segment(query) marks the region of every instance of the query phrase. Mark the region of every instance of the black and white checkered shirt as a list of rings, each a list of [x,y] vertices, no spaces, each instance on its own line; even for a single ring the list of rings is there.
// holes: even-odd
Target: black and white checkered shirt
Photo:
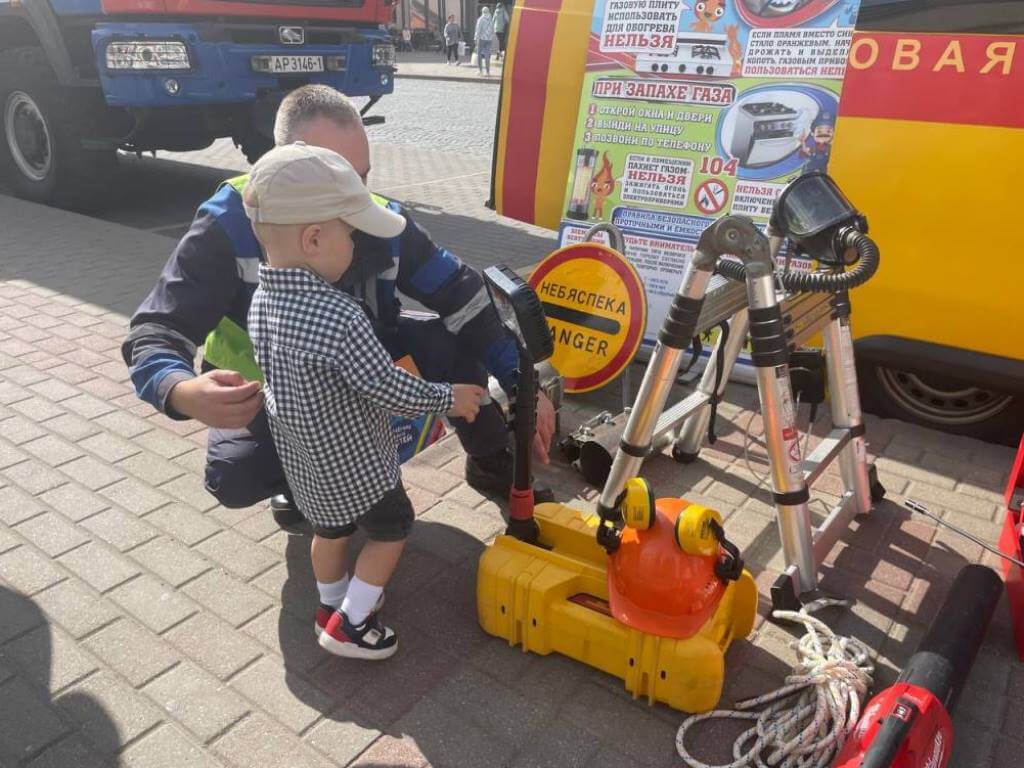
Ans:
[[[357,519],[401,480],[390,414],[411,415],[448,412],[452,405],[452,390],[449,384],[428,383],[397,367],[374,333],[366,314],[358,302],[305,269],[274,269],[262,264],[259,269],[259,286],[252,299],[248,324],[257,361],[266,378],[266,408],[275,444],[297,506],[308,520],[323,527],[340,527]]]

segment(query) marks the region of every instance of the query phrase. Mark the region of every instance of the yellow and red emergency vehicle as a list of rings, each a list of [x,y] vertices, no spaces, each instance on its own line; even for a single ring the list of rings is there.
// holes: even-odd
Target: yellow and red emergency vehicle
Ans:
[[[880,273],[856,293],[854,330],[864,404],[869,411],[983,439],[1017,442],[1024,427],[1024,253],[1018,234],[1024,202],[1024,97],[1024,2],[951,0],[862,0],[850,54],[829,170],[846,193],[870,219],[871,232],[884,254]],[[514,10],[501,94],[492,182],[492,203],[500,214],[555,230],[560,225],[593,12],[593,0],[523,0]]]

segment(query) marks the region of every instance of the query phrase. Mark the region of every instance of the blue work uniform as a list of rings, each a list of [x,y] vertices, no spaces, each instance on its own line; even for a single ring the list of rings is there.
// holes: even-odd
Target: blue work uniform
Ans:
[[[224,183],[212,197],[201,205],[191,226],[174,251],[150,293],[135,312],[122,351],[138,396],[170,417],[184,419],[167,404],[172,386],[195,376],[194,363],[198,347],[205,344],[203,371],[218,368],[237,370],[249,379],[261,378],[248,336],[247,317],[263,254],[241,203],[244,178]],[[515,383],[518,359],[515,342],[500,323],[480,274],[439,245],[396,202],[375,198],[408,220],[403,234],[389,240],[354,232],[354,260],[338,285],[361,303],[377,335],[394,360],[409,355],[426,381],[485,384],[490,372],[507,392]],[[273,445],[265,414],[262,410],[246,429],[209,429],[205,481],[208,490],[226,507],[245,507],[287,490],[279,457]],[[495,404],[482,408],[474,423],[451,420],[466,453],[476,457],[492,455],[507,445],[508,435],[503,415]],[[436,313],[439,317],[412,316],[401,311],[399,292]]]

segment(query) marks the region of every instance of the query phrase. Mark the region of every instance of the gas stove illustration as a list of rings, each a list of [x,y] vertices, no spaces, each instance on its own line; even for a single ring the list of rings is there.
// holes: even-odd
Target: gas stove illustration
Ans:
[[[693,33],[678,36],[676,46],[671,54],[637,54],[635,69],[637,73],[696,75],[714,77],[725,77],[729,75],[733,60],[727,51],[728,40],[726,35]]]
[[[738,107],[729,152],[740,161],[741,165],[748,167],[758,167],[770,165],[781,160],[799,148],[801,143],[802,127],[806,120],[803,111],[775,101],[751,101]]]

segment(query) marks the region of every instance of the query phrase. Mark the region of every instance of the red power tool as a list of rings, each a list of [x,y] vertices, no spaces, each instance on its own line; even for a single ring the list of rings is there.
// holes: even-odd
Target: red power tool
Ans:
[[[965,683],[1002,592],[1003,583],[994,571],[982,565],[967,565],[957,576],[943,605],[896,683],[873,697],[832,768],[945,768],[949,762],[953,739],[950,715]]]

